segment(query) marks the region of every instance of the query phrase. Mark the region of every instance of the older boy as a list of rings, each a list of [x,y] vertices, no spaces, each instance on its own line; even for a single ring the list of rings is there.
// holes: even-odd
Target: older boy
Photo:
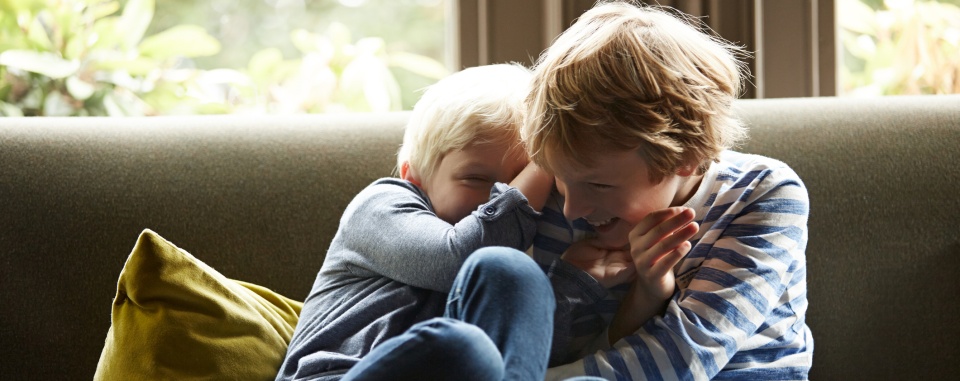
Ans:
[[[399,178],[379,179],[357,195],[344,212],[340,226],[305,304],[277,380],[542,380],[550,346],[554,301],[548,280],[534,262],[519,250],[531,246],[540,209],[552,185],[552,177],[530,164],[519,138],[523,99],[527,93],[530,71],[517,65],[494,65],[467,69],[447,77],[428,89],[412,112],[398,158]]]
[[[809,206],[806,190],[797,175],[781,161],[729,151],[746,133],[730,108],[741,87],[741,67],[736,58],[738,50],[660,9],[617,2],[601,4],[589,11],[557,39],[537,64],[523,133],[534,162],[555,175],[562,211],[548,203],[535,244],[538,263],[556,263],[569,244],[595,230],[594,246],[612,248],[604,252],[612,256],[627,246],[638,274],[651,270],[651,257],[683,258],[673,270],[664,272],[658,283],[640,275],[617,295],[596,283],[585,283],[577,307],[558,312],[558,330],[570,329],[571,345],[591,342],[582,337],[600,337],[574,362],[548,371],[548,380],[586,374],[612,379],[806,379],[811,365],[813,340],[804,318],[807,306],[805,252]],[[598,268],[617,260],[598,255]],[[567,313],[574,315],[565,323],[559,319]],[[615,303],[604,301],[611,295],[618,296]],[[602,271],[592,273],[605,282]]]

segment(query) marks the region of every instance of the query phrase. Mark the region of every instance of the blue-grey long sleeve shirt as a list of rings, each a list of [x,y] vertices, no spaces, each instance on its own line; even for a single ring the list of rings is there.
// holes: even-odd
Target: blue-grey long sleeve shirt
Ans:
[[[402,333],[414,324],[443,314],[448,293],[456,275],[467,256],[482,246],[505,246],[525,251],[531,244],[536,231],[538,213],[528,205],[527,200],[517,189],[498,182],[492,189],[490,200],[453,226],[436,216],[426,195],[412,183],[397,178],[385,178],[376,181],[359,193],[345,210],[338,230],[304,306],[297,327],[276,380],[337,380],[376,346]]]

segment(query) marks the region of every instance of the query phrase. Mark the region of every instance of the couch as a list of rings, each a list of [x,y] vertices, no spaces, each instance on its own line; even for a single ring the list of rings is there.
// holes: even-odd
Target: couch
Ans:
[[[391,174],[407,113],[398,113],[309,116],[205,116],[137,118],[0,118],[0,360],[0,377],[6,380],[91,379],[111,324],[110,313],[119,274],[140,232],[150,228],[227,276],[260,285],[299,301],[307,295],[348,200],[373,179]],[[808,251],[809,323],[815,338],[813,380],[955,379],[960,372],[960,114],[960,95],[869,98],[804,98],[737,101],[737,111],[752,131],[742,150],[779,158],[793,167],[807,184],[811,202]]]

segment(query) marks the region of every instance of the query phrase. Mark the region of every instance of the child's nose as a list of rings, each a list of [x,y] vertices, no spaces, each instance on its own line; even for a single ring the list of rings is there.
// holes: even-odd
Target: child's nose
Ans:
[[[563,213],[567,219],[572,220],[587,216],[594,211],[591,205],[590,201],[577,192],[573,192],[568,188],[565,193]]]

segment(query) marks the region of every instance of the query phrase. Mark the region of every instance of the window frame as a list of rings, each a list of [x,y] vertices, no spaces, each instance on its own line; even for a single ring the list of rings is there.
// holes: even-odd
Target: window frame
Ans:
[[[661,0],[653,3],[670,6],[701,19],[720,36],[744,47],[753,55],[745,58],[751,76],[742,98],[769,98],[834,96],[838,94],[837,70],[839,66],[836,36],[836,0]],[[540,54],[561,31],[594,4],[594,0],[447,0],[454,22],[451,55],[451,67],[457,70],[468,67],[494,63],[513,62],[532,65]]]

